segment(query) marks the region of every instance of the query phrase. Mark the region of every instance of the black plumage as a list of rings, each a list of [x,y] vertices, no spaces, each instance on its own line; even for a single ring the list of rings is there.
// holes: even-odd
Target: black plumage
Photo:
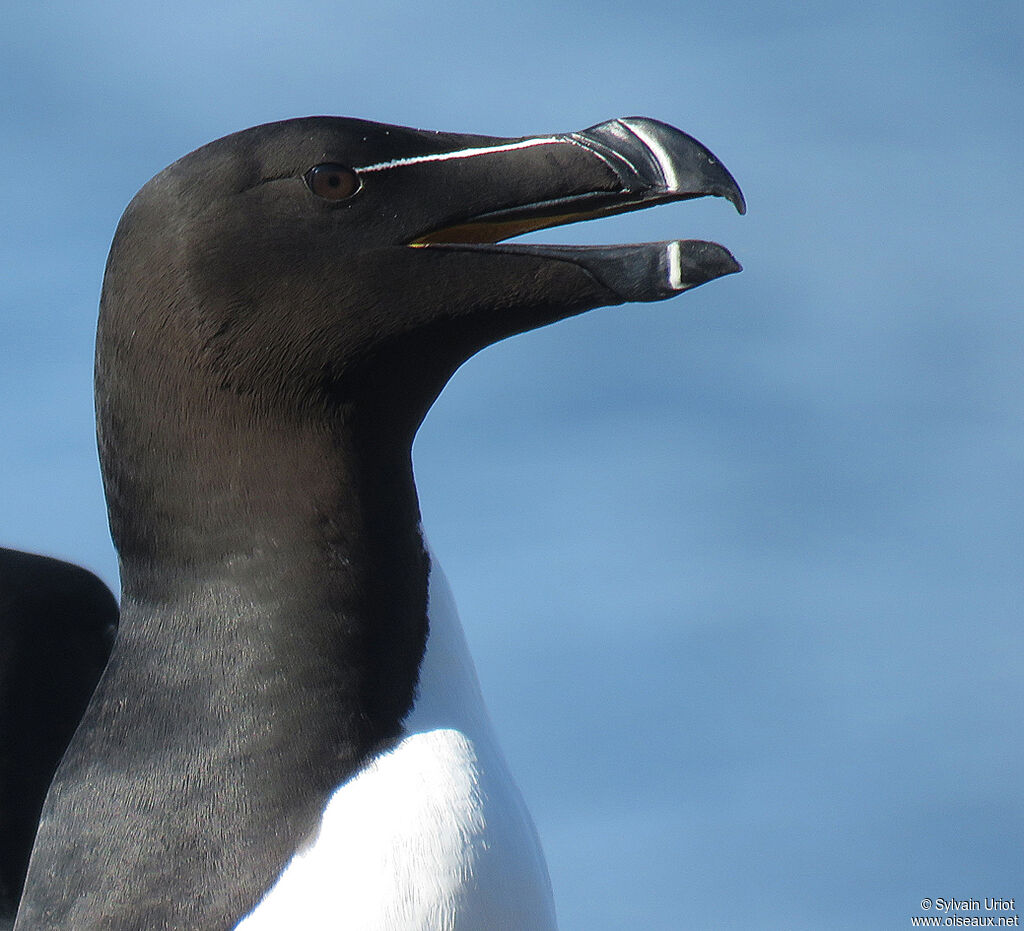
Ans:
[[[569,135],[510,140],[429,132],[319,116],[262,126],[218,140],[175,163],[146,184],[126,210],[111,247],[101,301],[96,378],[99,443],[111,528],[122,566],[121,628],[111,661],[47,796],[17,927],[21,931],[66,928],[230,928],[256,904],[315,825],[329,793],[399,736],[414,698],[427,635],[427,566],[411,464],[412,437],[433,401],[460,363],[496,340],[597,307],[632,300],[658,300],[740,268],[727,251],[712,243],[681,241],[614,247],[554,247],[498,243],[524,231],[710,193],[744,205],[733,178],[703,146],[679,131],[650,120],[615,121]]]

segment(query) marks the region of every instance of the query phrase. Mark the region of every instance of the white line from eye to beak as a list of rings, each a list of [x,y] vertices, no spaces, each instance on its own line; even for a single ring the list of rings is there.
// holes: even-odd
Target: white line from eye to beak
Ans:
[[[414,164],[470,158],[480,155],[505,152],[545,145],[569,143],[576,144],[571,138],[564,136],[537,137],[504,144],[474,148],[395,159],[390,161],[376,163],[366,166],[353,167],[356,172],[365,173],[380,171]]]

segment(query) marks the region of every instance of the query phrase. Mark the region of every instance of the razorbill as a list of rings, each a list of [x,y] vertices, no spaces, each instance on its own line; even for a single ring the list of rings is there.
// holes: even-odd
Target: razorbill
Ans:
[[[698,141],[662,123],[640,117],[609,121],[581,132],[513,139],[429,132],[350,119],[315,117],[262,125],[207,144],[159,173],[132,199],[115,233],[104,279],[96,360],[98,435],[110,523],[122,570],[121,624],[109,664],[53,781],[43,810],[16,925],[17,931],[181,929],[359,929],[363,931],[542,931],[556,927],[550,887],[537,835],[495,741],[447,588],[424,544],[411,463],[412,438],[431,404],[460,363],[494,341],[603,305],[664,299],[741,267],[723,247],[695,240],[594,247],[501,243],[526,231],[703,195],[725,196],[743,213],[743,197],[727,169]]]

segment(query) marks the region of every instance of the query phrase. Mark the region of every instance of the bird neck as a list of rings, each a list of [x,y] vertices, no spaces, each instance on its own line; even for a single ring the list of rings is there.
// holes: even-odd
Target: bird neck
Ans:
[[[50,794],[61,802],[62,818],[44,818],[40,838],[65,880],[61,902],[31,899],[25,905],[25,927],[91,927],[100,912],[113,928],[138,927],[138,900],[153,910],[146,927],[220,927],[218,916],[247,914],[314,831],[332,792],[398,737],[414,696],[426,638],[428,560],[418,528],[418,510],[408,451],[345,430],[251,429],[248,434],[205,431],[178,457],[173,422],[161,431],[162,445],[153,460],[122,459],[106,472],[112,524],[121,547],[123,582],[122,619],[113,655],[78,731],[76,752],[66,757]],[[181,864],[202,863],[205,869],[182,889]],[[166,838],[178,838],[169,857]]]
[[[189,444],[163,443],[164,454],[133,468],[121,445],[120,471],[106,473],[112,527],[122,567],[122,636],[175,643],[175,662],[183,668],[197,667],[218,654],[223,665],[207,670],[213,677],[238,676],[232,701],[271,701],[276,682],[290,682],[289,688],[325,691],[316,701],[331,698],[319,713],[361,722],[367,733],[346,735],[364,747],[397,734],[412,702],[425,643],[428,563],[419,529],[419,512],[408,445],[379,441],[370,424],[270,422],[252,419],[242,431],[237,423],[215,425]]]

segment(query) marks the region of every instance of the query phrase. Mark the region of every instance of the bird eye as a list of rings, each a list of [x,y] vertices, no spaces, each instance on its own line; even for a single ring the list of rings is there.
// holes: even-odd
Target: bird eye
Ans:
[[[348,167],[340,164],[326,163],[312,167],[305,175],[306,184],[313,193],[319,197],[329,200],[342,200],[354,194],[360,187],[360,181],[358,175]]]

